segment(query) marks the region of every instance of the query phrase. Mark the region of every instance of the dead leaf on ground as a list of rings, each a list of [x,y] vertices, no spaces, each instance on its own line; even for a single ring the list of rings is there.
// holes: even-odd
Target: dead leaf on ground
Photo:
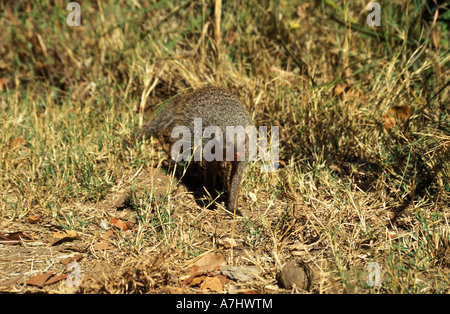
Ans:
[[[45,281],[44,285],[50,285],[59,281],[64,280],[68,277],[68,274],[63,274],[61,275],[56,276],[52,276],[46,281]]]
[[[223,285],[225,284],[226,280],[226,276],[220,275],[217,275],[213,276],[209,276],[204,279],[200,286],[200,289],[205,290],[209,289],[210,290],[215,292],[219,292],[223,290]]]
[[[197,272],[187,278],[183,282],[183,286],[194,287],[198,287],[203,290],[207,290],[208,289],[212,291],[219,292],[223,290],[223,286],[226,281],[226,276],[218,274],[209,274],[205,272]]]
[[[111,230],[111,229],[107,231],[101,235],[101,238],[107,240],[112,239],[117,232],[118,231]]]
[[[48,272],[41,274],[30,277],[27,281],[27,285],[42,287],[44,286],[46,281],[53,275],[53,272]]]
[[[216,270],[221,266],[226,264],[226,262],[223,257],[222,254],[218,253],[208,253],[196,261],[191,265],[190,270],[191,273],[198,272],[207,272],[211,271]]]
[[[125,231],[132,229],[129,223],[123,221],[119,219],[114,219],[114,218],[110,220],[110,223],[120,230]]]
[[[391,240],[392,240],[396,239],[400,237],[400,234],[394,231],[390,231],[386,230],[385,233],[386,239]]]
[[[345,99],[343,100],[359,99],[363,102],[367,101],[366,100],[364,96],[360,90],[354,87],[350,86],[346,84],[336,84],[334,88],[334,94],[337,96],[341,96]]]
[[[390,115],[386,114],[383,114],[382,116],[382,120],[383,118],[385,128],[388,130],[393,126],[396,125],[396,121],[394,117]]]
[[[79,236],[77,232],[70,230],[64,230],[63,232],[59,232],[59,231],[53,233],[53,236],[57,239],[50,245],[54,246],[63,243],[63,242],[72,241],[79,238]]]
[[[34,216],[29,216],[27,219],[28,222],[32,224],[34,224],[38,222],[42,216],[43,215],[32,215]]]
[[[94,245],[93,248],[95,251],[104,250],[111,250],[115,249],[115,246],[112,244],[106,241],[100,241]]]
[[[397,105],[399,106],[394,106],[390,109],[389,109],[388,113],[382,115],[382,119],[384,122],[385,127],[388,131],[393,125],[394,127],[397,123],[397,120],[401,120],[405,121],[411,116],[412,112],[412,107],[410,106],[403,106]]]
[[[17,137],[19,138],[12,138],[10,141],[10,151],[18,149],[22,146],[25,141],[26,140],[22,137]]]
[[[78,255],[64,259],[61,259],[60,262],[64,264],[67,267],[69,263],[73,262],[77,262],[81,260],[83,257],[83,255],[82,254],[78,254]]]
[[[397,119],[404,120],[408,119],[411,115],[412,111],[412,107],[410,106],[393,106],[391,109],[391,110],[393,114]]]
[[[223,290],[223,286],[226,280],[226,276],[222,275],[217,271],[220,266],[226,265],[226,262],[221,253],[208,253],[197,259],[194,263],[190,263],[189,272],[191,275],[187,278],[183,280],[183,285],[191,287],[198,287],[203,290],[210,290],[215,292],[219,292]]]
[[[185,294],[186,292],[186,291],[185,287],[178,287],[166,286],[161,288],[163,293],[174,294]]]
[[[25,241],[28,240],[32,240],[31,236],[21,231],[17,231],[19,232],[13,232],[5,235],[0,232],[0,242],[1,244],[10,245],[21,244]]]
[[[241,281],[247,281],[253,278],[258,278],[258,276],[261,271],[258,267],[254,266],[238,266],[227,265],[219,267],[222,274],[232,279],[238,280]]]
[[[337,84],[336,86],[335,84],[334,90],[334,94],[337,96],[341,95],[343,92],[349,88],[348,85],[344,84]]]
[[[59,239],[68,238],[66,237],[74,238],[78,237],[78,233],[72,230],[64,230],[63,232],[59,232],[59,231],[53,233],[53,236],[58,239]]]
[[[183,280],[183,286],[195,286],[200,284],[204,279],[207,275],[207,273],[205,272],[196,272],[191,275]]]
[[[53,276],[54,272],[47,272],[45,273],[30,277],[26,282],[28,284],[26,285],[37,286],[41,288],[45,285],[49,285],[65,279],[69,276],[66,274],[55,276]]]

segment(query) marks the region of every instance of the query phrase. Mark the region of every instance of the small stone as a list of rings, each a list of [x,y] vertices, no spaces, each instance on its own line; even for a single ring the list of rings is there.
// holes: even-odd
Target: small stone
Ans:
[[[282,266],[281,271],[278,273],[277,278],[279,286],[285,289],[292,290],[290,289],[296,288],[304,290],[308,290],[310,289],[313,276],[313,272],[304,262],[291,261]]]

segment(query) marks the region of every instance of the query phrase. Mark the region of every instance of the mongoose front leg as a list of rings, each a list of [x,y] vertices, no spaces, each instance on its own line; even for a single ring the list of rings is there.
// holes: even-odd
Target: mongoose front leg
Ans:
[[[241,215],[241,214],[237,209],[240,187],[242,179],[243,174],[247,165],[247,161],[236,161],[236,160],[232,162],[232,166],[230,180],[229,194],[228,199],[227,210],[233,213],[237,213]]]

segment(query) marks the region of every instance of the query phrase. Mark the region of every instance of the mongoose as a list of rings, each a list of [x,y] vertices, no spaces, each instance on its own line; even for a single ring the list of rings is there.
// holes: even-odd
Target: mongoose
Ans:
[[[223,153],[218,150],[218,159],[205,161],[205,157],[203,157],[201,163],[206,167],[205,176],[206,189],[211,193],[215,193],[216,179],[221,160],[231,163],[231,171],[228,188],[227,210],[233,213],[240,213],[237,208],[240,186],[243,174],[247,166],[249,157],[248,148],[248,140],[245,144],[245,138],[234,136],[231,141],[227,139],[226,132],[227,126],[231,126],[236,127],[241,126],[245,129],[247,127],[252,127],[256,130],[253,123],[244,106],[237,97],[221,88],[215,87],[206,87],[177,97],[172,101],[165,105],[160,111],[155,113],[155,117],[141,128],[137,134],[137,140],[149,137],[154,134],[168,136],[176,126],[186,126],[194,135],[194,119],[200,118],[202,127],[201,132],[203,133],[206,127],[213,126],[221,130],[223,137],[212,137],[223,143]],[[245,154],[241,151],[237,151],[238,145],[244,141],[244,146]],[[227,154],[227,148],[235,150],[231,154]],[[205,147],[206,140],[202,138],[202,147]],[[194,146],[191,142],[190,148]],[[224,183],[227,181],[224,177]]]

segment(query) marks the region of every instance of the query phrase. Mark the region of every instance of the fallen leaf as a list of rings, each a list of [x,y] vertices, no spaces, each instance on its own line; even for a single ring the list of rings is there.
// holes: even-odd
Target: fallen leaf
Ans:
[[[241,281],[247,281],[253,278],[257,278],[259,274],[261,271],[258,267],[254,266],[238,266],[227,265],[219,267],[222,274],[232,279],[238,280]]]
[[[72,241],[79,238],[79,236],[77,232],[70,230],[64,230],[64,232],[58,232],[60,231],[54,232],[53,236],[57,239],[50,245],[54,246],[63,243],[63,242]]]
[[[110,223],[116,227],[117,228],[123,231],[127,231],[127,230],[131,229],[130,225],[127,223],[119,219],[114,219],[114,218],[110,220]]]
[[[25,141],[26,140],[22,137],[17,137],[19,138],[12,138],[10,141],[10,151],[18,149],[22,146]]]
[[[72,230],[64,230],[63,232],[59,232],[59,231],[53,233],[53,236],[58,239],[59,239],[68,238],[66,237],[74,238],[78,237],[78,233]]]
[[[114,234],[118,232],[113,230],[110,230],[106,231],[106,232],[102,234],[101,238],[108,240],[109,239],[113,238]]]
[[[29,285],[41,287],[43,287],[45,283],[53,274],[53,272],[47,272],[42,274],[34,276],[29,278],[26,283]]]
[[[160,288],[162,289],[162,293],[177,294],[186,294],[186,289],[183,287],[178,287],[167,286]]]
[[[182,284],[185,286],[195,286],[201,284],[206,276],[206,273],[204,272],[198,272],[194,273],[190,276],[185,279],[184,279]]]
[[[42,215],[36,215],[32,216],[29,216],[27,219],[27,221],[32,224],[38,223],[37,222],[40,220],[41,216]]]
[[[8,245],[21,244],[26,240],[31,240],[31,237],[23,232],[21,231],[16,232],[10,233],[6,235],[0,233],[0,243],[3,244]]]
[[[258,290],[252,289],[243,289],[238,285],[230,285],[228,291],[229,294],[263,294],[263,292]]]
[[[83,257],[83,255],[82,254],[78,254],[78,255],[64,259],[61,259],[60,262],[64,264],[67,267],[70,262],[76,262],[80,261]]]
[[[334,93],[337,97],[342,95],[343,99],[347,101],[353,99],[359,99],[363,102],[367,101],[366,100],[364,96],[356,87],[352,87],[346,84],[336,84],[334,88]]]
[[[94,245],[93,248],[93,249],[97,251],[100,250],[111,250],[115,249],[114,245],[106,241],[100,241]]]
[[[406,120],[411,116],[412,108],[411,106],[393,106],[391,110],[394,116],[398,119],[402,120]]]
[[[398,233],[394,231],[390,231],[386,230],[385,233],[386,239],[391,240],[392,240],[396,239],[400,237],[399,233]]]
[[[334,171],[336,171],[340,173],[341,171],[339,167],[340,166],[334,165],[336,164],[332,164],[329,166],[329,170],[330,169]]]
[[[411,116],[412,112],[412,107],[410,106],[404,106],[396,105],[389,109],[388,113],[382,115],[382,118],[385,124],[385,129],[389,129],[397,124],[397,120],[401,120],[405,121]]]
[[[193,268],[191,267],[192,272],[207,272],[212,271],[217,269],[221,266],[226,264],[226,262],[223,257],[220,253],[208,253],[196,261],[192,266],[197,266]]]
[[[195,287],[197,286],[204,291],[208,289],[217,292],[223,291],[223,286],[226,281],[226,276],[219,274],[212,275],[205,272],[197,272],[187,278],[183,280],[183,286]]]
[[[205,290],[209,289],[210,290],[215,292],[219,292],[223,290],[223,286],[226,280],[226,277],[222,275],[215,275],[217,276],[206,277],[203,281],[200,286],[200,289]]]
[[[383,114],[382,116],[382,120],[383,118],[385,128],[388,130],[393,126],[396,125],[396,121],[394,117],[390,115],[386,114]]]
[[[54,276],[50,277],[47,281],[45,281],[44,285],[50,285],[59,281],[66,279],[68,276],[68,274],[63,274],[58,276]]]
[[[341,95],[343,93],[350,88],[348,85],[344,84],[337,84],[336,86],[335,84],[334,90],[334,94],[337,96]]]

